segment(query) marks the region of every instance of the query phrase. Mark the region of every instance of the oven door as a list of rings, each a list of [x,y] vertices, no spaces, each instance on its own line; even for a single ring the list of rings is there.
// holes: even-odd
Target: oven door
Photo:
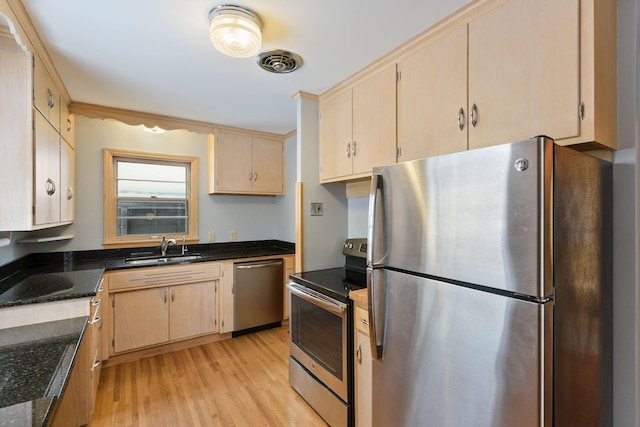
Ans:
[[[348,402],[347,340],[348,314],[348,305],[299,284],[291,282],[287,285],[291,296],[290,329],[291,342],[290,351],[292,356],[310,372],[344,401]]]

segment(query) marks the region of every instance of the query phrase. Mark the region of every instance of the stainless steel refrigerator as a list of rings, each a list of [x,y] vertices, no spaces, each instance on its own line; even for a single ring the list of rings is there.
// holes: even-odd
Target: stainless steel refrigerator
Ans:
[[[369,206],[368,286],[373,364],[373,422],[375,426],[506,426],[608,426],[612,424],[612,168],[610,163],[553,143],[549,138],[539,138],[377,168],[374,169]]]

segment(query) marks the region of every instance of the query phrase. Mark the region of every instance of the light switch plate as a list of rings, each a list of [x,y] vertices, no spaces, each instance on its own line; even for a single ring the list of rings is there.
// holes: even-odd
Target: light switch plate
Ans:
[[[311,205],[311,216],[322,216],[323,214],[323,204],[320,202],[312,202]]]

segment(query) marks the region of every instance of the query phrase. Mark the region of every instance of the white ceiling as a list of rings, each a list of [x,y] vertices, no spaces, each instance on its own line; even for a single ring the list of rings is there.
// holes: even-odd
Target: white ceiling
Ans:
[[[227,57],[215,50],[209,39],[208,12],[221,2],[214,0],[22,0],[73,100],[82,102],[262,131],[284,134],[296,129],[296,103],[292,96],[299,91],[320,94],[468,2],[468,0],[397,0],[393,2],[378,0],[242,0],[236,4],[254,9],[264,21],[262,50],[283,49],[298,53],[305,62],[301,68],[291,74],[274,74],[260,69],[253,58],[240,59]]]

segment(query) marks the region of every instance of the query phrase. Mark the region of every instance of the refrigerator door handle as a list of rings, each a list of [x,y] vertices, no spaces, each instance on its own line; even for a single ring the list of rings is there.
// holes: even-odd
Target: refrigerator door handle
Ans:
[[[367,254],[367,265],[371,267],[374,263],[374,248],[377,242],[375,239],[377,235],[378,238],[382,237],[380,233],[382,230],[377,230],[378,225],[376,211],[378,203],[378,196],[379,192],[382,188],[382,175],[374,173],[372,177],[371,187],[369,200],[368,221],[368,228],[367,239],[368,243]]]
[[[382,359],[383,353],[384,330],[385,328],[385,277],[383,269],[375,269],[371,266],[367,266],[367,279],[369,318],[369,331],[372,359],[377,360]]]

